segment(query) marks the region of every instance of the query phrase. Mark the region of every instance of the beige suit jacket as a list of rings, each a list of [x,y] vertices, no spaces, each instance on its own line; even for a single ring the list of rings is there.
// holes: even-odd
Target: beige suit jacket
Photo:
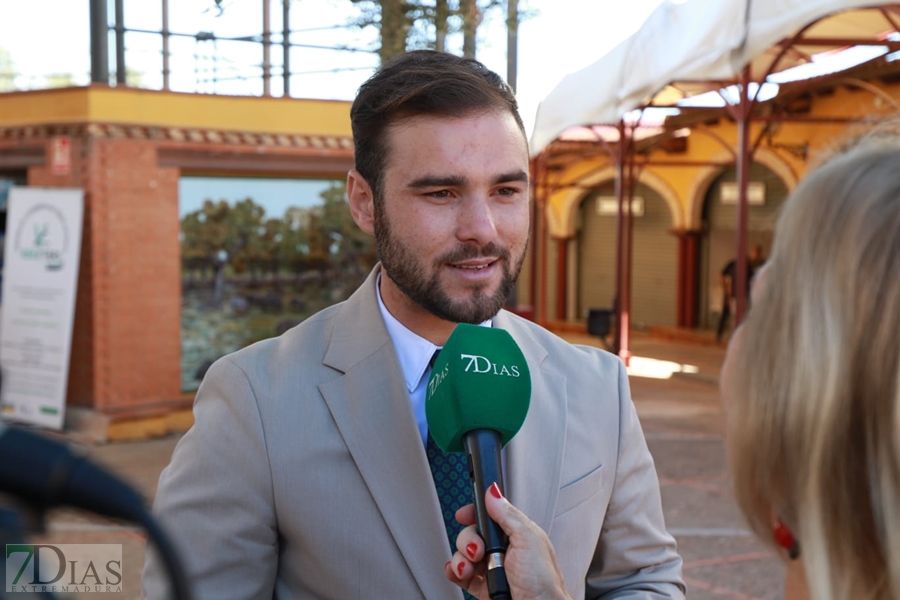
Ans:
[[[460,590],[445,579],[444,564],[451,558],[436,492],[394,347],[379,312],[375,294],[376,269],[350,299],[315,315],[279,337],[261,342],[218,360],[208,372],[194,401],[195,425],[180,441],[160,479],[154,511],[179,548],[199,599],[460,599]],[[625,371],[618,358],[597,349],[573,346],[528,321],[501,310],[493,325],[508,331],[520,346],[532,373],[532,403],[525,424],[507,448],[506,490],[509,499],[547,532],[554,544],[570,592],[574,598],[682,598],[681,561],[663,522],[657,476],[630,398]],[[149,551],[143,579],[147,598],[168,598],[165,575],[155,554]]]

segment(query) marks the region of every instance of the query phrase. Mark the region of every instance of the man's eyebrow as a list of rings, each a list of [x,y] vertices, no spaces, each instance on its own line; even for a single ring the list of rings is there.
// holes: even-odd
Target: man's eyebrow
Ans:
[[[466,178],[456,175],[441,176],[435,175],[426,175],[411,181],[407,187],[412,188],[452,187],[458,187],[466,184]]]
[[[519,170],[499,175],[494,181],[494,185],[498,184],[514,182],[529,183],[529,177],[528,173],[522,170]]]
[[[422,188],[447,187],[460,187],[466,185],[468,181],[465,177],[457,175],[426,175],[411,181],[407,187],[415,189]],[[495,177],[493,183],[495,185],[514,182],[519,182],[527,184],[529,181],[529,176],[527,172],[520,170],[502,174]]]

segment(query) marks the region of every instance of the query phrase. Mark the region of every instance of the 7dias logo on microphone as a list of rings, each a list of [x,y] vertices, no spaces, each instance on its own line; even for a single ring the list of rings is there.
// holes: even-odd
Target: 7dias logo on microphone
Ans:
[[[460,361],[464,373],[485,374],[516,378],[521,377],[520,366],[513,364],[509,366],[494,362],[484,356],[472,354],[459,353]],[[428,393],[433,395],[450,372],[450,365],[446,363],[442,369],[434,372],[428,383]]]
[[[460,357],[464,363],[464,371],[480,374],[490,374],[501,376],[520,377],[519,367],[515,365],[508,366],[495,363],[486,357],[472,354],[460,354]]]
[[[4,593],[122,593],[122,544],[71,544],[61,545],[39,544],[7,544],[4,551],[6,584]]]

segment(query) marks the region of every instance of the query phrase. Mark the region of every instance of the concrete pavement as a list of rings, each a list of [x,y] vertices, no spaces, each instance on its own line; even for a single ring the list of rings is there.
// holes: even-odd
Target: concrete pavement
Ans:
[[[675,536],[685,563],[684,575],[689,587],[689,597],[698,600],[774,600],[782,597],[783,570],[778,559],[750,535],[734,502],[724,454],[722,413],[718,396],[717,379],[724,352],[721,346],[663,339],[637,334],[632,338],[633,368],[630,374],[632,393],[660,478],[667,527]],[[69,510],[51,513],[48,531],[32,540],[49,543],[123,543],[124,565],[124,593],[104,596],[132,599],[140,598],[140,574],[143,564],[145,540],[142,530]],[[128,479],[152,499],[160,471],[166,465],[179,436],[173,435],[164,438],[137,442],[121,442],[84,448],[92,457]],[[596,339],[576,332],[563,335],[574,343],[600,345]],[[97,594],[69,596],[86,599]]]
[[[667,527],[676,538],[684,561],[684,576],[689,588],[688,598],[703,600],[774,600],[782,598],[783,568],[778,558],[753,537],[747,528],[732,496],[732,488],[726,462],[723,437],[724,423],[718,388],[718,377],[725,351],[724,347],[715,344],[678,341],[676,333],[665,339],[637,334],[632,338],[633,368],[629,369],[632,394],[659,476]],[[587,335],[565,334],[566,339],[574,343],[600,345]],[[677,366],[681,367],[666,378],[666,373]]]

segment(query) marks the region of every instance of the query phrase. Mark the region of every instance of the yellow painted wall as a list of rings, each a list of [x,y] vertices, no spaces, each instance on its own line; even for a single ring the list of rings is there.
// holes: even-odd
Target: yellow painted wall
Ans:
[[[48,124],[81,123],[107,123],[293,134],[351,136],[349,113],[351,102],[341,101],[293,99],[192,94],[100,86],[92,86],[0,94],[0,127]]]

